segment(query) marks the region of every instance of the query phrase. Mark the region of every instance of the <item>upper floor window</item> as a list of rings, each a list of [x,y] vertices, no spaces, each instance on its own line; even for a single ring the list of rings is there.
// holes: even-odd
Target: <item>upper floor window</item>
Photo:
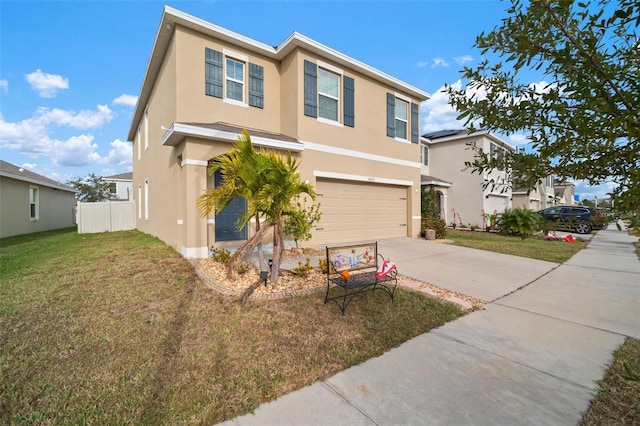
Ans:
[[[428,155],[429,149],[428,151],[428,146],[424,145],[422,145],[421,148],[421,163],[426,166],[428,165]]]
[[[323,69],[319,69],[318,74],[318,104],[319,108],[318,112],[318,116],[329,120],[338,121],[339,113],[339,99],[340,95],[339,82],[339,77],[338,75]]]
[[[37,187],[29,187],[29,214],[30,220],[34,220],[34,221],[39,219],[39,196]]]
[[[248,99],[248,105],[264,109],[264,67],[250,62],[246,56],[226,51],[222,52],[211,49],[205,47],[205,95],[224,99],[243,106],[247,106],[246,99]]]
[[[418,104],[412,103],[408,100],[391,93],[387,93],[387,136],[393,137],[400,140],[406,141],[410,140],[413,143],[419,143],[419,109]]]
[[[395,104],[395,137],[402,139],[407,139],[408,113],[408,107],[409,103],[401,99],[397,98]]]
[[[227,98],[239,101],[244,103],[244,74],[245,64],[230,58],[226,58],[226,92]]]
[[[355,126],[355,88],[354,79],[344,75],[343,71],[328,64],[320,62],[316,63],[304,60],[304,115],[351,127]]]
[[[494,143],[490,143],[490,158],[500,161],[498,169],[502,171],[505,170],[505,164],[503,163],[507,160],[506,153],[506,149]]]

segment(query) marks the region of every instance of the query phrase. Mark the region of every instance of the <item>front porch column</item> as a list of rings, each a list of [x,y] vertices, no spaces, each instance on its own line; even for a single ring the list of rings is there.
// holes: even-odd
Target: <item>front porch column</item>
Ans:
[[[203,217],[202,213],[198,207],[198,198],[207,188],[207,161],[193,160],[188,160],[183,162],[182,169],[183,183],[182,187],[183,192],[182,197],[184,201],[183,212],[184,210],[183,224],[177,226],[183,226],[183,245],[181,252],[184,257],[192,257],[199,258],[208,257],[209,251],[207,233],[207,217]]]

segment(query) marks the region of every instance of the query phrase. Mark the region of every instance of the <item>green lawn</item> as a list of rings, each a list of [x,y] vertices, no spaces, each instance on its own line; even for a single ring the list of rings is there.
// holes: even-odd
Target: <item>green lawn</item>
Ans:
[[[157,239],[136,231],[79,235],[73,230],[67,230],[0,239],[0,424],[212,424],[249,412],[262,403],[310,384],[326,376],[380,354],[413,337],[465,314],[458,307],[398,288],[393,305],[387,295],[372,292],[354,299],[343,317],[335,304],[325,304],[321,293],[275,301],[250,301],[242,307],[235,298],[223,296],[207,288],[196,276],[189,262]]]
[[[587,246],[587,242],[580,242],[570,243],[562,241],[554,241],[546,240],[540,236],[535,236],[524,239],[518,237],[501,235],[496,233],[473,231],[447,230],[446,239],[452,240],[455,245],[513,255],[558,263],[562,263],[568,260],[575,254]]]

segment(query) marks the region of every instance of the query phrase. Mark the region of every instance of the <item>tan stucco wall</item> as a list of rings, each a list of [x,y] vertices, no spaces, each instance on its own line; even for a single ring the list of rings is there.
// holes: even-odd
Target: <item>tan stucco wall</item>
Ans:
[[[204,37],[189,29],[182,27],[177,27],[174,35],[177,47],[177,100],[175,121],[204,123],[223,122],[233,124],[237,126],[264,130],[280,134],[280,88],[279,63],[235,46],[229,47],[215,39]],[[248,62],[264,66],[264,108],[248,107],[248,99],[244,98],[247,106],[238,106],[224,101],[223,99],[205,95],[205,48],[210,48],[221,52],[226,48],[234,53],[247,56]],[[244,70],[248,76],[248,65]]]
[[[133,148],[133,190],[137,205],[142,206],[142,217],[138,217],[136,210],[136,226],[139,230],[156,236],[166,242],[173,242],[177,240],[177,221],[176,206],[177,182],[176,178],[177,170],[177,159],[172,149],[162,146],[161,139],[165,131],[162,127],[168,128],[174,122],[176,114],[177,93],[176,84],[176,48],[174,39],[170,44],[157,80],[146,107],[148,111],[148,149],[144,148],[145,131],[144,118],[139,122],[139,130],[140,140],[135,140]],[[148,178],[149,187],[148,201],[149,207],[149,219],[145,220],[145,182]],[[141,144],[141,159],[137,158],[138,148],[136,144]],[[138,186],[142,188],[142,199],[138,200]]]

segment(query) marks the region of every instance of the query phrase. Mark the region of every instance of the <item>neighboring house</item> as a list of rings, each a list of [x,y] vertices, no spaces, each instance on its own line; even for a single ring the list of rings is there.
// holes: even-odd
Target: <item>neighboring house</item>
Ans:
[[[106,182],[110,184],[110,193],[112,197],[111,199],[115,201],[125,200],[128,201],[133,199],[132,197],[133,193],[132,172],[124,173],[101,178]]]
[[[551,174],[543,179],[542,178],[533,189],[527,190],[520,188],[514,189],[512,194],[513,200],[512,204],[514,208],[518,207],[527,208],[531,210],[538,211],[558,204],[554,188],[554,179]]]
[[[158,237],[187,257],[206,257],[211,246],[247,240],[253,226],[238,231],[234,224],[245,208],[244,200],[237,200],[222,211],[203,218],[196,202],[204,190],[218,184],[220,176],[207,176],[209,162],[228,151],[244,127],[248,130],[255,146],[283,153],[287,151],[299,162],[301,178],[315,186],[323,217],[313,232],[312,245],[408,236],[418,237],[420,224],[419,104],[430,97],[427,93],[305,36],[295,32],[275,48],[169,7],[165,7],[143,81],[128,137],[133,143],[133,196],[137,204],[137,229]]]
[[[440,196],[441,217],[449,224],[480,225],[483,220],[483,213],[501,212],[511,207],[511,191],[506,171],[496,170],[482,174],[472,173],[471,167],[466,167],[465,162],[473,161],[474,153],[468,145],[473,142],[485,152],[497,157],[507,151],[511,152],[515,149],[504,141],[486,131],[479,131],[471,133],[467,130],[443,130],[422,135],[422,170],[422,185],[433,187]],[[485,181],[489,185],[483,189]]]
[[[554,180],[554,190],[556,202],[560,205],[576,205],[575,194],[575,184],[566,181]]]
[[[70,227],[75,226],[75,208],[76,204],[75,195],[77,191],[72,188],[62,185],[55,181],[4,161],[0,160],[0,238],[11,236]]]

